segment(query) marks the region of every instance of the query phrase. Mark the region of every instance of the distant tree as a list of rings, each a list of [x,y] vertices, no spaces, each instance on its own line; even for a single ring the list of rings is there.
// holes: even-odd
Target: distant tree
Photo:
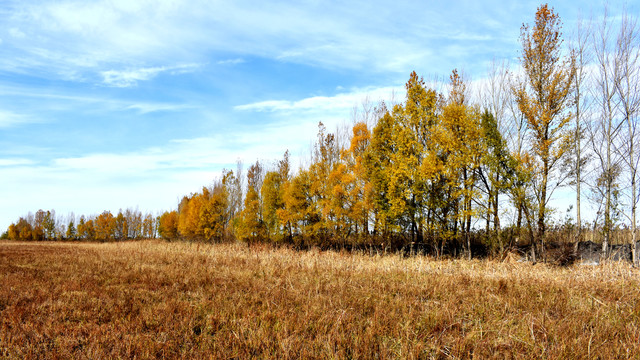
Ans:
[[[15,224],[12,223],[9,227],[7,232],[9,239],[14,240],[21,240],[25,241],[32,240],[32,227],[30,223],[26,219],[21,217],[17,223]]]
[[[186,239],[195,239],[200,235],[198,229],[198,215],[200,211],[201,204],[201,200],[197,194],[192,194],[189,196],[184,196],[178,207],[179,218],[178,227],[179,234]]]
[[[90,218],[84,225],[84,230],[85,238],[88,240],[96,240],[96,222],[95,220]]]
[[[121,209],[120,209],[116,217],[115,218],[115,222],[114,235],[115,239],[120,241],[125,240],[128,236],[128,224],[126,219]]]
[[[66,238],[69,240],[75,240],[77,235],[77,230],[75,226],[74,221],[72,218],[69,222],[68,227],[67,225]]]
[[[116,218],[109,211],[105,211],[97,217],[95,223],[95,239],[101,241],[106,241],[111,240],[115,238],[116,226]]]
[[[284,208],[284,203],[282,197],[282,188],[283,182],[279,172],[275,171],[268,171],[265,176],[260,192],[262,200],[262,213],[265,232],[266,237],[274,241],[278,241],[282,240],[282,233],[279,218],[278,220],[277,211]]]
[[[199,214],[199,226],[204,237],[208,241],[212,241],[219,242],[231,239],[232,235],[232,231],[230,223],[234,206],[230,203],[229,192],[231,185],[235,183],[235,177],[232,171],[223,170],[223,174],[222,179],[215,182],[211,190],[205,194],[203,188],[202,203]]]
[[[158,230],[159,235],[163,238],[169,240],[178,239],[178,216],[179,216],[177,211],[172,211],[170,212],[165,212],[161,215],[159,219]]]
[[[332,205],[331,193],[333,189],[330,179],[330,175],[339,162],[339,158],[340,148],[335,134],[328,132],[324,124],[321,121],[318,125],[318,130],[317,139],[313,149],[312,162],[308,170],[308,179],[310,202],[308,210],[318,215],[315,220],[307,224],[305,233],[317,242],[324,243],[330,241],[331,231],[332,226],[335,224],[336,214]]]
[[[55,212],[50,211],[46,211],[44,218],[42,222],[42,226],[44,233],[45,237],[47,240],[51,240],[55,239],[55,232],[56,228],[55,217]]]
[[[155,238],[156,228],[156,221],[151,213],[149,213],[145,215],[143,222],[143,237],[147,238],[148,239]]]
[[[88,239],[87,228],[84,215],[81,215],[78,223],[77,230],[77,234],[78,238],[85,240],[87,240]]]
[[[17,224],[11,223],[7,230],[7,238],[11,240],[19,240],[19,232],[16,225]]]
[[[240,220],[237,234],[239,239],[245,241],[251,241],[262,240],[264,236],[264,225],[262,215],[262,200],[260,194],[263,181],[263,168],[258,160],[256,163],[250,166],[247,172],[247,192],[244,203],[244,208],[240,214]]]
[[[45,222],[46,212],[41,209],[35,213],[32,234],[32,238],[37,241],[41,241],[45,239],[44,222]]]
[[[285,183],[283,187],[283,196],[284,208],[277,211],[278,217],[280,222],[285,225],[288,233],[287,237],[292,243],[298,235],[303,239],[313,236],[316,224],[320,222],[320,214],[312,200],[310,177],[308,171],[302,170],[290,181]]]

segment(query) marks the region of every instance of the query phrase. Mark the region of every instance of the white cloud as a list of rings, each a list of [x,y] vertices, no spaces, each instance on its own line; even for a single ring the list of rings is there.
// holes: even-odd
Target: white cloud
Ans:
[[[0,128],[6,128],[33,122],[33,120],[27,116],[21,114],[17,114],[12,112],[0,110]]]
[[[374,102],[382,100],[390,103],[393,97],[397,101],[399,96],[404,97],[404,87],[380,87],[378,88],[373,88],[353,89],[349,92],[341,93],[331,96],[314,96],[295,101],[285,100],[268,100],[247,104],[235,106],[234,110],[247,111],[267,112],[278,111],[309,110],[348,110],[360,104],[363,100],[368,99]]]
[[[217,65],[236,65],[241,64],[246,62],[244,59],[240,58],[235,58],[233,59],[221,60],[216,62]]]
[[[12,158],[10,159],[0,159],[0,167],[18,166],[29,165],[33,165],[34,163],[35,162],[29,159],[19,158]]]
[[[184,65],[180,65],[168,67],[165,66],[159,67],[141,68],[132,70],[125,70],[121,71],[117,70],[102,71],[101,74],[105,84],[114,87],[128,87],[136,85],[138,81],[146,81],[151,79],[163,72],[168,72],[174,75],[193,71],[200,66],[196,64],[186,64]]]
[[[26,34],[19,29],[17,28],[13,28],[9,29],[9,34],[14,38],[18,39],[22,39],[26,37]]]
[[[246,55],[333,68],[351,69],[408,73],[414,66],[424,66],[447,54],[430,52],[437,42],[483,42],[496,40],[476,30],[494,11],[492,6],[477,7],[474,11],[483,11],[487,14],[466,15],[457,7],[422,7],[412,2],[397,1],[393,7],[367,2],[327,3],[292,3],[275,1],[261,4],[242,1],[172,0],[152,0],[128,1],[98,0],[89,2],[64,1],[16,2],[16,10],[9,22],[16,29],[25,29],[35,40],[25,44],[16,44],[28,62],[48,67],[100,69],[106,81],[117,86],[126,86],[154,75],[153,66],[136,71],[112,69],[119,64],[158,64],[160,58],[165,63],[202,62],[220,54],[231,54],[232,58],[216,63],[230,65],[240,63]],[[14,68],[27,66],[13,61]],[[518,18],[514,32],[517,38]],[[385,6],[385,11],[380,11],[380,6]]]
[[[198,108],[197,106],[183,103],[157,102],[142,102],[119,100],[107,97],[74,95],[68,95],[62,92],[52,92],[42,89],[36,89],[28,87],[22,87],[0,86],[0,95],[6,97],[35,98],[42,99],[38,103],[42,113],[48,111],[46,100],[52,100],[52,106],[59,110],[64,109],[72,110],[77,113],[79,106],[85,106],[90,103],[93,110],[98,106],[105,111],[123,111],[132,110],[136,111],[140,114],[145,114],[157,112],[178,111]],[[3,118],[5,118],[6,125],[34,122],[32,118],[26,116],[0,110],[0,127],[3,127]]]
[[[127,106],[126,109],[137,110],[139,114],[144,114],[156,112],[173,111],[178,111],[195,108],[194,106],[188,105],[184,105],[164,103],[138,103]]]

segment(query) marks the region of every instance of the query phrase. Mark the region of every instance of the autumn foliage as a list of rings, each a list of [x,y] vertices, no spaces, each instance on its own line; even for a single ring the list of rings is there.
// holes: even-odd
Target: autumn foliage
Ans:
[[[71,215],[67,222],[56,216],[55,211],[51,210],[47,211],[39,210],[34,214],[29,214],[10,225],[7,231],[7,238],[12,240],[33,241],[51,240],[90,241],[119,241],[131,239],[155,238],[158,231],[158,219],[148,212],[145,216],[138,210],[127,209],[123,213],[121,209],[115,217],[110,211],[105,211],[98,215],[90,216],[81,215],[76,222],[75,216]]]
[[[580,154],[581,129],[594,126],[573,113],[582,102],[578,96],[578,73],[586,72],[582,49],[565,49],[560,18],[547,4],[538,7],[533,23],[521,27],[520,73],[504,68],[494,88],[471,89],[470,81],[455,68],[446,81],[430,86],[414,71],[405,84],[406,96],[399,103],[370,105],[347,127],[330,131],[321,121],[308,158],[297,169],[292,166],[289,152],[271,164],[263,159],[250,164],[245,175],[240,161],[237,170],[226,170],[210,185],[183,197],[174,209],[157,216],[131,211],[70,218],[64,223],[52,211],[40,211],[22,218],[10,226],[4,236],[16,240],[51,240],[55,239],[116,241],[159,236],[169,240],[259,243],[306,247],[427,251],[439,257],[444,254],[473,256],[474,251],[500,253],[516,245],[530,248],[532,260],[544,255],[546,244],[555,240],[585,241],[585,226],[580,219],[580,184],[589,185],[594,205],[602,209],[594,217],[590,240],[598,240],[603,232],[605,248],[614,227],[624,233],[623,205],[633,209],[629,220],[635,240],[635,210],[640,197],[620,184],[622,173],[635,185],[638,162],[633,141],[638,118],[631,91],[640,81],[636,75],[638,47],[624,41],[636,33],[628,29],[619,36],[617,60],[603,65],[617,66],[611,96],[599,101],[610,108],[608,123],[613,130],[628,126],[629,140],[609,131],[607,138],[597,137],[592,127],[590,156],[605,159],[595,145],[603,140],[607,145],[606,170],[586,164],[589,156]],[[577,225],[567,219],[563,224],[553,223],[554,210],[549,205],[554,191],[564,185],[577,186]],[[560,231],[547,232],[555,228],[569,229],[571,237]],[[599,102],[597,91],[590,91],[591,101]],[[610,162],[611,151],[618,151],[616,163]],[[585,180],[580,171],[596,174]],[[626,204],[617,198],[627,192]],[[593,118],[600,115],[592,108]]]
[[[478,207],[472,204],[482,201],[477,185],[493,158],[486,155],[489,148],[502,141],[500,134],[483,126],[483,119],[491,119],[491,114],[467,102],[465,80],[455,69],[450,76],[449,93],[443,94],[427,87],[423,79],[413,72],[406,84],[407,95],[405,101],[388,109],[383,102],[376,108],[372,123],[360,121],[354,123],[350,134],[346,138],[330,132],[320,122],[310,165],[292,173],[288,152],[270,169],[258,161],[248,168],[245,187],[240,167],[236,172],[227,170],[210,186],[182,198],[176,210],[166,212],[156,218],[148,216],[143,221],[140,214],[104,212],[94,217],[81,217],[77,225],[72,222],[68,225],[68,238],[104,241],[160,236],[169,240],[180,239],[213,242],[235,241],[327,247],[358,247],[375,246],[384,248],[419,247],[434,249],[438,255],[453,248],[470,253],[472,232],[471,218],[476,215]],[[47,213],[38,212],[34,222],[20,221],[9,228],[9,238],[19,240],[41,240],[51,238],[47,225]],[[514,161],[491,165],[495,171],[500,171],[504,182],[518,171]],[[511,159],[506,152],[502,157]]]
[[[411,246],[430,246],[439,254],[455,246],[470,250],[472,237],[471,218],[478,214],[474,202],[480,202],[482,195],[477,186],[489,167],[500,174],[502,182],[509,182],[519,172],[515,162],[504,148],[500,133],[486,124],[493,116],[467,101],[465,79],[455,69],[450,76],[449,92],[443,95],[426,86],[425,81],[413,72],[406,84],[407,95],[405,101],[388,109],[383,102],[375,109],[373,122],[355,121],[349,135],[328,132],[325,126],[320,122],[310,165],[292,174],[288,153],[270,168],[259,162],[251,165],[247,171],[245,196],[238,198],[238,174],[225,170],[221,180],[197,193],[184,197],[176,211],[164,213],[159,219],[160,236],[169,239],[187,239],[219,242],[231,240],[324,247],[355,247],[378,246],[396,248]],[[490,148],[499,152],[500,159],[486,155]],[[504,185],[495,191],[506,192]],[[243,199],[241,207],[233,206]]]

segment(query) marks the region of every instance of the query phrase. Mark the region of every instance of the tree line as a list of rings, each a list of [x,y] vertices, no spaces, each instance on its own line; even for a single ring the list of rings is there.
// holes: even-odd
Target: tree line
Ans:
[[[475,243],[499,251],[517,242],[529,244],[534,262],[557,235],[559,225],[570,228],[570,240],[581,241],[589,234],[593,240],[601,241],[603,253],[607,254],[613,235],[623,230],[631,235],[623,240],[633,244],[633,263],[638,263],[636,228],[638,152],[636,143],[640,92],[640,51],[637,20],[627,14],[610,18],[607,9],[599,21],[579,21],[565,43],[560,17],[546,3],[537,9],[533,23],[521,26],[519,66],[494,62],[482,84],[476,86],[460,72],[454,69],[447,80],[429,83],[413,71],[405,85],[406,97],[401,103],[366,103],[355,112],[351,125],[331,132],[320,122],[308,163],[293,171],[288,152],[273,164],[257,161],[244,172],[241,163],[235,171],[227,170],[210,186],[182,198],[176,210],[163,213],[157,220],[157,231],[162,238],[213,241],[238,241],[330,247],[376,246],[385,248],[424,247],[439,255],[448,252],[464,252],[470,257]],[[552,196],[560,189],[575,191],[575,219],[568,217],[560,224],[551,220],[559,213],[549,206]],[[588,223],[582,219],[583,199],[595,210]]]
[[[122,209],[115,216],[108,210],[98,215],[88,216],[83,215],[76,219],[75,215],[71,214],[66,218],[56,216],[55,210],[38,210],[35,214],[30,213],[9,226],[4,236],[11,240],[33,241],[56,240],[68,240],[73,241],[77,240],[94,241],[120,241],[132,239],[155,238],[157,233],[158,218],[149,213],[143,215],[139,210],[127,209],[123,213]]]

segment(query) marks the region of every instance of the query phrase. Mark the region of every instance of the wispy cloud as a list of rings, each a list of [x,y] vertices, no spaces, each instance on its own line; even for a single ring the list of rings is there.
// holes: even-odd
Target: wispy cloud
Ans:
[[[245,111],[269,112],[280,111],[305,110],[322,110],[351,109],[355,106],[358,106],[365,98],[375,102],[380,101],[384,101],[389,102],[393,100],[400,100],[404,95],[405,91],[403,87],[380,87],[374,88],[353,89],[349,92],[339,93],[332,96],[314,96],[294,101],[288,100],[268,100],[247,104],[235,106],[234,110]]]
[[[34,121],[33,119],[25,115],[19,114],[13,112],[0,110],[0,128],[6,128],[28,123],[33,123]]]
[[[0,2],[0,73],[3,79],[0,90],[0,163],[2,174],[0,221],[40,208],[72,209],[80,213],[140,204],[158,210],[176,205],[177,197],[199,189],[240,158],[246,161],[278,159],[287,148],[302,159],[316,135],[319,120],[331,131],[352,117],[352,109],[368,97],[372,103],[404,100],[403,83],[412,69],[427,77],[436,74],[444,77],[455,67],[479,79],[489,59],[517,56],[518,32],[523,21],[532,21],[537,2],[476,2],[420,4],[410,0],[387,3],[367,0],[316,2],[224,0],[4,0]],[[569,3],[556,6],[565,21],[578,7]],[[25,126],[45,121],[56,122],[56,126]],[[579,5],[584,9],[599,2],[588,0]]]
[[[126,109],[136,110],[140,114],[146,114],[156,112],[161,112],[168,111],[172,112],[190,109],[194,109],[195,106],[180,104],[158,103],[138,103],[127,106]]]
[[[268,7],[245,1],[169,0],[147,1],[98,0],[89,2],[45,1],[36,3],[15,1],[16,12],[7,21],[13,34],[34,34],[28,41],[13,41],[10,45],[20,53],[23,62],[59,68],[61,74],[70,68],[89,72],[97,70],[109,86],[128,86],[155,76],[166,64],[209,61],[213,57],[231,54],[232,58],[213,63],[231,65],[241,63],[245,55],[324,67],[408,73],[415,65],[433,64],[434,57],[447,57],[444,53],[434,54],[429,50],[443,40],[468,44],[492,41],[496,38],[478,33],[479,19],[492,18],[494,6],[476,6],[464,13],[457,7],[421,7],[412,2],[399,1],[381,13],[378,4],[362,1],[332,4],[308,3],[270,2]],[[118,65],[142,64],[140,69],[118,69]],[[19,62],[14,61],[4,66],[22,67]],[[521,19],[514,19],[516,35]],[[491,43],[494,48],[500,44]]]
[[[9,28],[9,33],[13,38],[22,39],[26,37],[26,34],[19,29],[17,28],[11,28],[10,30]]]
[[[21,158],[9,158],[7,159],[0,159],[0,167],[19,166],[29,165],[33,165],[35,163],[33,160]]]
[[[19,98],[23,99],[28,98],[36,98],[42,100],[37,103],[37,107],[30,108],[29,111],[50,112],[50,106],[59,110],[64,109],[72,110],[77,113],[80,106],[91,105],[95,111],[96,106],[101,108],[104,111],[135,111],[139,114],[145,114],[159,112],[172,112],[198,108],[192,104],[170,102],[123,100],[105,95],[101,96],[97,95],[91,96],[72,94],[68,94],[61,90],[53,90],[34,88],[26,86],[0,86],[0,94],[4,99]],[[0,127],[25,123],[36,122],[33,116],[27,115],[22,115],[7,111],[0,110]]]
[[[196,64],[185,64],[183,65],[142,68],[130,70],[110,70],[101,72],[104,82],[107,86],[118,87],[128,87],[136,85],[140,81],[146,81],[152,79],[162,72],[167,72],[173,75],[195,71],[200,66]]]
[[[233,58],[235,59],[231,59],[221,60],[216,62],[217,65],[234,65],[241,64],[246,62],[244,59],[240,58]]]

